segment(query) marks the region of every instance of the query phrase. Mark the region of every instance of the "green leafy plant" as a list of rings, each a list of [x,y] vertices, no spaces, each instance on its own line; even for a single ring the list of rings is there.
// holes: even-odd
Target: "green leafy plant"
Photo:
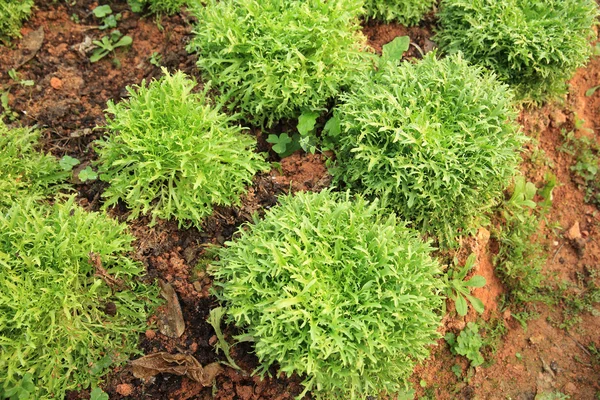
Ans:
[[[379,70],[359,77],[353,91],[341,96],[343,103],[335,110],[339,123],[335,130],[327,132],[327,141],[336,153],[336,160],[331,171],[338,183],[370,196],[385,197],[387,205],[409,220],[420,230],[437,235],[444,246],[454,244],[457,235],[473,232],[480,224],[488,222],[484,213],[494,205],[515,172],[520,159],[518,151],[524,139],[514,121],[516,114],[511,104],[512,95],[509,89],[479,67],[472,67],[461,57],[457,55],[438,60],[432,51],[418,63],[403,62],[399,66],[394,62],[382,63]]]
[[[122,35],[119,31],[113,31],[110,35],[102,37],[100,41],[96,40],[92,41],[94,45],[98,46],[98,48],[94,50],[90,58],[90,62],[94,63],[100,60],[112,52],[116,49],[120,47],[124,47],[132,45],[133,40],[130,36],[126,35]]]
[[[146,330],[147,309],[157,303],[157,292],[154,288],[133,280],[143,273],[143,267],[124,255],[132,249],[131,244],[134,239],[127,231],[127,227],[101,214],[87,212],[77,206],[72,197],[65,202],[58,202],[51,206],[40,205],[32,199],[24,199],[0,214],[0,340],[0,397],[25,398],[21,395],[25,390],[31,398],[63,398],[67,390],[80,390],[96,384],[109,365],[119,365],[136,349],[139,334]]]
[[[419,22],[428,11],[432,10],[436,0],[365,0],[365,6],[367,18],[378,19],[385,21],[396,21],[402,24],[410,26],[418,24]]]
[[[118,22],[123,16],[119,13],[114,15],[110,5],[102,5],[95,7],[92,11],[94,16],[102,21],[102,25],[97,28],[103,30],[112,28],[116,28]]]
[[[4,123],[0,122],[0,172],[0,210],[10,206],[21,198],[28,197],[40,199],[56,192],[62,187],[61,182],[68,178],[69,173],[62,170],[56,158],[37,151],[39,136],[39,132],[28,128],[17,128],[9,129]]]
[[[415,362],[428,356],[427,346],[434,341],[441,316],[443,283],[439,277],[441,267],[430,255],[431,246],[421,241],[417,234],[381,208],[378,202],[369,203],[361,197],[351,200],[349,194],[339,194],[326,190],[319,193],[302,193],[280,197],[280,204],[267,212],[264,218],[239,230],[237,239],[218,250],[219,260],[213,264],[217,297],[227,304],[227,316],[247,332],[243,337],[253,337],[260,364],[259,372],[264,374],[272,364],[279,363],[281,373],[305,375],[305,392],[312,389],[316,398],[337,399],[353,399],[385,392],[393,394],[408,388],[406,379],[411,373]]]
[[[22,22],[23,21],[28,18],[34,5],[34,0],[0,0],[0,40],[5,41],[12,37],[20,37],[20,30]]]
[[[97,179],[98,177],[97,173],[90,167],[92,166],[87,166],[87,167],[79,172],[78,177],[82,182],[92,181]]]
[[[445,336],[446,341],[450,347],[452,353],[464,356],[469,360],[472,367],[478,366],[484,363],[484,358],[480,351],[484,344],[481,336],[479,333],[479,326],[473,322],[469,322],[466,327],[466,328],[461,331],[458,337],[453,332],[448,332]]]
[[[192,92],[197,83],[181,72],[170,74],[165,70],[165,76],[148,84],[128,88],[129,99],[116,104],[109,101],[107,111],[107,128],[112,133],[107,139],[98,142],[97,151],[99,155],[98,168],[100,178],[111,184],[102,195],[106,200],[105,207],[111,206],[121,199],[132,209],[131,219],[141,214],[151,214],[153,223],[157,217],[165,219],[176,218],[181,226],[200,225],[203,218],[211,214],[213,205],[225,205],[238,204],[240,195],[244,193],[258,171],[268,170],[269,166],[264,160],[263,156],[252,151],[256,143],[253,137],[243,135],[241,127],[230,124],[230,118],[209,103],[207,95],[208,87],[198,93]]]
[[[593,0],[442,0],[439,15],[441,29],[434,38],[445,52],[451,54],[462,52],[467,60],[484,66],[496,72],[501,80],[514,86],[520,99],[537,102],[563,95],[566,91],[565,81],[569,79],[577,68],[585,65],[592,52],[590,42],[596,35],[593,29],[598,14],[597,3]]]
[[[471,288],[479,288],[485,286],[486,282],[485,277],[476,274],[467,281],[463,280],[475,265],[476,259],[475,254],[471,254],[463,267],[459,269],[451,268],[445,276],[446,286],[445,295],[454,301],[456,310],[459,316],[465,316],[468,311],[467,299],[477,313],[484,313],[484,306],[483,302],[470,294]],[[458,262],[455,258],[455,267],[458,268]]]
[[[349,83],[356,72],[370,67],[367,54],[361,51],[366,42],[360,31],[357,17],[361,10],[361,0],[334,0],[325,2],[321,0],[209,0],[206,6],[196,6],[193,10],[199,22],[194,31],[195,37],[188,47],[188,51],[199,53],[198,66],[233,109],[240,112],[242,118],[253,124],[270,127],[281,119],[296,119],[303,113],[322,112],[330,100],[338,95],[343,87]]]
[[[67,155],[65,155],[59,160],[59,164],[63,171],[70,171],[77,165],[81,162],[77,159]]]
[[[600,205],[600,161],[598,155],[600,148],[595,140],[583,135],[576,137],[574,132],[563,133],[565,142],[560,148],[560,150],[574,157],[575,163],[569,168],[574,174],[574,179],[579,188],[585,191],[585,201],[596,205]]]
[[[188,0],[128,0],[128,3],[131,8],[133,12],[142,12],[146,6],[149,8],[151,12],[170,15],[174,14],[179,12],[184,5],[187,5]]]
[[[516,304],[529,302],[540,298],[540,291],[545,279],[542,269],[547,259],[547,252],[537,236],[542,216],[551,204],[552,191],[556,184],[556,178],[550,174],[546,176],[547,183],[539,191],[535,185],[519,175],[514,178],[511,196],[501,209],[501,214],[504,219],[504,223],[492,232],[499,244],[498,254],[493,258],[497,274],[507,287],[509,299]],[[539,205],[533,200],[538,192],[544,200]]]

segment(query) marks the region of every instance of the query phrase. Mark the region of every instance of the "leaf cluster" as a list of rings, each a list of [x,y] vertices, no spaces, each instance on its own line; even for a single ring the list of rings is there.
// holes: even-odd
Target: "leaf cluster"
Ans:
[[[362,76],[352,91],[341,96],[342,100],[336,111],[340,126],[337,135],[329,133],[328,138],[333,144],[337,159],[331,171],[337,181],[368,196],[385,197],[387,204],[422,231],[437,235],[442,245],[452,245],[457,235],[471,232],[485,220],[485,212],[494,205],[515,172],[520,159],[518,151],[524,139],[515,123],[515,114],[510,90],[481,68],[470,66],[459,54],[438,60],[432,51],[417,63],[404,62],[399,65],[391,62],[382,64],[379,70]]]
[[[439,16],[441,29],[434,39],[447,54],[462,52],[467,60],[495,71],[501,80],[515,87],[519,98],[528,101],[538,102],[566,94],[566,82],[577,68],[585,65],[592,52],[590,42],[596,35],[593,28],[598,14],[598,6],[594,0],[442,0]]]
[[[73,197],[64,202],[59,202],[51,206],[40,205],[32,199],[25,199],[0,214],[0,351],[0,398],[63,398],[67,390],[80,390],[95,384],[110,365],[122,363],[135,350],[139,333],[146,329],[147,308],[156,304],[157,290],[131,279],[143,273],[143,267],[125,256],[131,249],[132,236],[128,234],[126,226],[98,213],[88,213],[75,204]]]
[[[453,333],[449,332],[445,335],[445,339],[449,346],[453,354],[456,354],[464,356],[470,361],[470,365],[474,367],[481,365],[485,361],[480,351],[484,343],[483,339],[479,333],[479,326],[473,322],[469,322],[466,327],[466,328],[461,331],[458,337]]]
[[[176,218],[181,226],[200,226],[202,219],[211,214],[213,205],[230,205],[239,202],[239,196],[244,193],[256,172],[269,169],[261,154],[254,153],[255,139],[243,134],[241,127],[230,124],[230,118],[208,103],[207,89],[197,93],[192,92],[197,83],[181,72],[170,74],[165,71],[166,75],[160,79],[127,89],[130,95],[129,99],[116,104],[109,101],[107,111],[107,127],[112,134],[107,138],[97,142],[99,158],[98,167],[100,179],[110,183],[104,194],[106,208],[122,199],[132,211],[130,218],[150,214],[154,222],[157,217],[165,219]]]
[[[34,5],[34,0],[0,0],[0,40],[7,40],[11,37],[20,37],[20,30],[22,22],[28,18]]]
[[[206,6],[197,6],[193,11],[199,22],[194,31],[195,37],[188,47],[188,51],[198,53],[198,66],[233,109],[240,112],[243,119],[253,124],[270,127],[281,119],[295,119],[303,112],[321,112],[332,98],[336,97],[357,71],[368,68],[367,55],[361,51],[365,46],[366,39],[361,34],[357,16],[361,13],[362,0],[333,0],[325,2],[321,0],[209,0]]]
[[[39,137],[39,132],[28,128],[14,128],[10,129],[0,121],[0,172],[0,210],[9,207],[20,199],[27,197],[40,199],[58,191],[61,187],[60,182],[65,180],[71,174],[62,170],[56,158],[48,154],[43,154],[37,151],[37,145]]]
[[[404,25],[410,26],[418,24],[426,13],[430,11],[436,3],[436,0],[366,0],[364,5],[367,18],[372,19],[382,20],[387,22],[394,21]]]
[[[594,139],[584,136],[576,137],[574,132],[563,133],[566,142],[560,148],[561,151],[565,152],[574,157],[575,163],[569,168],[574,175],[574,180],[580,189],[584,190],[585,196],[585,201],[600,207],[600,160],[598,155],[600,148]]]
[[[281,373],[306,375],[304,386],[319,398],[336,399],[354,399],[386,392],[392,394],[403,389],[416,361],[428,356],[427,346],[434,342],[441,315],[443,283],[439,277],[441,267],[430,255],[432,249],[429,244],[422,242],[417,233],[398,222],[395,216],[382,210],[378,202],[369,203],[361,197],[351,200],[350,195],[325,191],[319,193],[300,193],[280,198],[280,204],[268,211],[264,218],[244,227],[235,241],[226,243],[226,247],[218,250],[219,259],[214,266],[215,282],[218,298],[227,303],[227,314],[237,325],[247,329],[247,334],[255,340],[255,350],[261,364],[260,371],[264,374],[273,363],[279,363]]]
[[[155,13],[171,15],[178,13],[185,4],[186,6],[189,0],[128,0],[128,4],[129,4],[133,12],[142,12],[146,6],[151,12]]]
[[[521,304],[540,299],[542,287],[546,278],[542,271],[547,258],[547,251],[536,237],[544,212],[544,202],[540,202],[540,208],[534,200],[538,192],[546,201],[551,201],[551,194],[556,182],[556,178],[552,176],[547,176],[548,183],[540,190],[531,182],[526,181],[524,177],[519,175],[514,178],[514,182],[511,188],[511,197],[504,205],[501,213],[504,221],[501,227],[493,233],[499,244],[498,254],[494,258],[495,268],[500,278],[508,290],[509,299],[514,303]]]
[[[484,313],[484,305],[482,301],[470,294],[471,288],[479,288],[485,286],[486,282],[485,278],[479,275],[475,275],[466,281],[464,279],[475,264],[476,260],[474,252],[468,258],[464,266],[458,270],[454,269],[449,270],[445,277],[446,285],[445,295],[455,302],[456,311],[459,316],[466,316],[468,309],[467,299],[477,313]],[[457,264],[457,260],[455,260],[455,265]]]

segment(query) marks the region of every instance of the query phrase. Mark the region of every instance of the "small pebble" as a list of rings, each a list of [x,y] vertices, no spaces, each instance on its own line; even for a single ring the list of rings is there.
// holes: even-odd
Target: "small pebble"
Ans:
[[[147,331],[146,329],[145,335],[147,338],[151,340],[155,338],[156,336],[156,332],[150,329],[148,329]]]
[[[59,78],[53,77],[52,77],[50,81],[50,83],[51,87],[57,90],[61,88],[63,84],[61,80]]]

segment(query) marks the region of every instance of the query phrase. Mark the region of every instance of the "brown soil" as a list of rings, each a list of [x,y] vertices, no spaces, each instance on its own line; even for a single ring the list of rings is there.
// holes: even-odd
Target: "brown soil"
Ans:
[[[59,157],[68,154],[82,160],[82,168],[95,158],[92,142],[102,136],[103,112],[109,100],[117,101],[127,95],[125,87],[161,75],[160,69],[149,63],[154,51],[162,55],[162,64],[170,69],[180,69],[200,80],[192,57],[184,49],[190,37],[189,17],[185,14],[162,18],[160,30],[153,16],[144,18],[127,11],[126,0],[111,2],[112,10],[124,13],[118,27],[120,31],[133,37],[133,45],[92,65],[82,47],[88,37],[95,40],[106,34],[94,27],[97,23],[90,11],[98,4],[88,0],[76,0],[75,5],[55,4],[39,0],[33,17],[23,28],[24,40],[15,41],[15,48],[0,48],[0,86],[10,90],[10,107],[19,114],[17,123],[42,128],[45,149]],[[540,305],[536,308],[540,315],[524,330],[508,309],[501,308],[500,295],[506,291],[494,271],[493,256],[496,246],[487,229],[481,229],[475,238],[466,238],[457,256],[463,262],[471,252],[476,252],[478,265],[473,273],[485,276],[488,284],[474,292],[486,305],[485,319],[501,318],[506,321],[508,329],[496,355],[487,354],[495,363],[468,372],[468,363],[463,357],[453,356],[442,338],[433,348],[431,358],[416,369],[412,380],[419,396],[440,399],[497,399],[501,398],[532,399],[539,393],[557,390],[571,395],[576,399],[593,399],[600,390],[600,366],[584,349],[591,343],[599,347],[599,318],[584,314],[581,323],[567,333],[547,321],[559,318],[561,310]],[[136,238],[135,255],[147,268],[149,279],[159,278],[171,284],[178,295],[185,323],[184,335],[176,339],[165,337],[152,324],[157,317],[150,318],[148,331],[141,338],[140,350],[146,355],[161,351],[192,355],[203,365],[226,358],[215,350],[215,332],[205,319],[217,303],[210,294],[211,280],[204,267],[206,245],[227,242],[241,224],[250,221],[253,213],[263,213],[276,203],[278,195],[292,191],[309,190],[318,191],[331,184],[323,156],[298,153],[280,161],[280,167],[258,176],[238,207],[218,207],[201,229],[179,229],[175,223],[162,221],[151,227],[146,217],[127,222]],[[561,184],[554,191],[553,207],[546,221],[561,223],[556,235],[546,226],[540,228],[540,238],[546,241],[549,249],[545,270],[575,284],[578,272],[586,275],[588,266],[598,266],[598,241],[600,214],[596,208],[584,203],[583,194],[572,180],[570,169],[572,158],[556,149],[563,144],[561,129],[573,130],[576,115],[584,119],[586,129],[578,132],[595,138],[600,124],[600,91],[590,97],[583,95],[587,89],[600,83],[600,59],[595,58],[587,68],[580,70],[572,81],[571,93],[564,105],[524,111],[519,118],[526,133],[538,139],[545,155],[536,159],[532,155],[533,143],[529,144],[522,170],[530,181],[540,183],[548,169],[555,174]],[[258,365],[249,344],[233,347],[233,357],[244,371],[225,368],[213,387],[207,388],[185,377],[164,374],[147,383],[135,378],[128,365],[112,370],[102,388],[114,399],[292,399],[302,391],[299,377],[260,379],[249,374]],[[431,15],[422,25],[409,29],[395,24],[384,25],[370,22],[363,28],[370,45],[379,53],[383,44],[407,34],[417,46],[412,45],[406,57],[417,57],[435,47],[431,39],[434,21]],[[104,183],[76,183],[81,205],[91,210],[99,210]],[[457,332],[478,316],[471,310],[466,318],[445,317],[440,333]],[[35,81],[33,88],[14,84],[5,72],[16,66],[21,78]],[[39,50],[27,45],[27,37],[41,27],[45,34]],[[578,222],[583,241],[570,240],[564,233]],[[125,221],[129,213],[121,204],[110,211],[114,217]],[[450,368],[457,363],[469,379],[457,379]],[[222,325],[227,338],[238,333],[233,327]],[[261,135],[257,134],[260,151],[269,150]],[[87,392],[71,393],[70,398],[90,398]]]

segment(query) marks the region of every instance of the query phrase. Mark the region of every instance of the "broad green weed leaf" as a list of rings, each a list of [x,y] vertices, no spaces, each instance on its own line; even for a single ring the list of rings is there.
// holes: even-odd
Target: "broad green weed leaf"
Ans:
[[[410,43],[410,38],[407,36],[403,36],[397,37],[391,42],[386,44],[382,47],[382,60],[385,61],[393,61],[391,62],[400,61],[402,58],[404,53],[409,49]]]
[[[97,18],[103,18],[111,14],[112,14],[112,10],[110,6],[111,5],[102,5],[94,8],[92,12]]]
[[[478,275],[474,275],[471,279],[466,282],[465,281],[465,286],[471,287],[478,288],[485,286],[486,282],[486,279],[482,276]]]
[[[79,160],[70,156],[66,155],[59,160],[59,164],[64,171],[70,171],[72,170],[74,166],[78,165],[80,162]]]
[[[91,391],[90,396],[90,400],[109,400],[109,398],[108,394],[98,387],[96,387]]]
[[[468,311],[468,307],[467,303],[465,299],[462,295],[459,294],[456,299],[455,306],[458,315],[462,317],[462,316],[466,316],[466,315]]]
[[[96,180],[98,177],[97,173],[89,166],[86,167],[86,168],[80,171],[78,177],[82,182],[86,182],[90,180]]]
[[[301,136],[307,136],[313,131],[315,127],[316,121],[320,114],[316,112],[303,112],[298,119],[297,129]]]

